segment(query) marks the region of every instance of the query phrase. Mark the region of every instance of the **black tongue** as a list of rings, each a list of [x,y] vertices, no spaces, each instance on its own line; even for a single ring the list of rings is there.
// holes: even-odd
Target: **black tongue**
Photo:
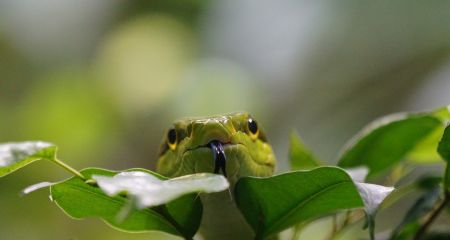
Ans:
[[[213,153],[214,158],[214,162],[215,166],[214,169],[214,173],[219,173],[219,170],[222,170],[223,175],[226,177],[226,156],[223,147],[222,143],[218,141],[211,141],[210,144],[211,149]]]

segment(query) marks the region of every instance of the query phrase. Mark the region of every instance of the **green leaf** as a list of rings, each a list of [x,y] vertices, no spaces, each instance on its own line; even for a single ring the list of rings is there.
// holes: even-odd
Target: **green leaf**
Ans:
[[[78,219],[89,217],[99,217],[117,229],[130,232],[161,231],[172,234],[190,238],[196,233],[200,223],[202,211],[202,207],[199,198],[194,194],[186,195],[165,205],[152,208],[138,209],[130,209],[127,215],[122,221],[117,217],[124,207],[129,203],[129,199],[121,195],[112,197],[108,196],[98,187],[87,183],[78,177],[73,177],[50,187],[51,197],[56,204],[71,217]],[[94,168],[90,168],[80,171],[84,176],[89,179],[94,175],[109,176],[115,176],[117,172]],[[147,170],[139,169],[130,170],[144,172],[157,176],[159,178],[164,178]]]
[[[450,163],[450,127],[448,126],[447,126],[439,143],[437,151],[443,159],[449,163]]]
[[[437,150],[441,157],[447,162],[446,167],[446,169],[444,175],[444,179],[443,179],[446,190],[449,190],[450,182],[450,125],[445,128],[445,129],[444,133],[440,142],[439,143],[438,148]]]
[[[363,207],[363,202],[351,178],[344,170],[334,167],[321,167],[308,171],[300,171],[287,173],[267,178],[245,177],[240,179],[235,186],[235,196],[238,207],[254,230],[258,239],[264,238],[279,232],[295,224],[307,222],[322,216],[335,212],[339,210]]]
[[[26,142],[8,143],[4,144],[0,144],[0,177],[7,175],[35,161],[40,160],[54,160],[56,153],[56,147],[50,143],[38,141],[28,141]]]
[[[320,166],[320,162],[305,145],[297,133],[293,131],[290,136],[289,161],[290,159],[291,170],[308,170]]]
[[[208,193],[219,192],[228,189],[229,185],[228,181],[224,176],[215,174],[207,173],[192,174],[166,180],[162,180],[154,175],[140,171],[134,171],[130,172],[122,172],[112,177],[93,175],[93,178],[104,192],[110,196],[114,196],[124,192],[136,199],[137,207],[142,208],[157,206],[171,201],[189,193],[198,193],[203,192]]]
[[[421,225],[419,220],[426,215],[432,210],[436,203],[440,198],[440,190],[439,186],[425,192],[414,204],[408,211],[405,216],[401,223],[396,227],[391,236],[391,240],[397,240],[410,239],[419,229]]]
[[[438,163],[442,160],[436,150],[437,143],[438,143],[442,136],[444,131],[444,126],[437,128],[433,131],[427,136],[418,142],[416,146],[407,154],[407,159],[413,163],[422,164]]]
[[[441,127],[436,128],[433,132],[419,142],[412,151],[408,154],[407,159],[415,163],[433,163],[441,161],[440,157],[436,150],[438,143],[441,139],[444,132],[444,128],[450,119],[450,106],[439,108],[429,114],[439,119],[443,123]]]
[[[338,165],[346,168],[360,166],[367,166],[369,169],[369,177],[381,172],[396,164],[415,148],[420,142],[439,128],[443,126],[442,119],[430,113],[428,114],[397,114],[388,116],[375,121],[365,128],[348,144],[340,158]]]

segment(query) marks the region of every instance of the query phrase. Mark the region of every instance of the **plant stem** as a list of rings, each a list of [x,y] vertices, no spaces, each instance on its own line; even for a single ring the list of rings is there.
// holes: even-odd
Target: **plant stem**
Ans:
[[[351,219],[350,220],[351,216],[351,211],[349,210],[347,210],[345,216],[344,222],[343,222],[341,227],[340,227],[341,229],[345,227],[350,223]]]
[[[86,180],[86,178],[79,172],[73,168],[56,158],[55,158],[51,160],[66,170],[74,175],[79,177],[84,180]]]
[[[444,191],[448,193],[448,191],[450,191],[449,187],[450,187],[449,185],[450,183],[449,184],[450,178],[450,163],[447,163],[444,175]]]
[[[297,224],[294,228],[294,234],[293,234],[291,239],[294,240],[295,240],[299,239],[301,232],[303,228],[303,224]]]
[[[333,239],[336,234],[338,231],[338,224],[337,213],[332,216],[332,229],[330,235],[331,236],[327,239]]]
[[[348,230],[347,229],[361,220],[364,219],[364,215],[357,214],[359,213],[357,212],[353,212],[349,210],[346,213],[345,218],[342,224],[341,225],[330,239],[331,240],[336,239],[340,236],[338,235],[342,235],[344,231]]]
[[[444,200],[440,203],[436,209],[421,227],[415,235],[414,238],[414,240],[419,240],[423,238],[427,230],[445,207],[448,202],[449,204],[450,200],[450,194],[449,192],[445,192]]]

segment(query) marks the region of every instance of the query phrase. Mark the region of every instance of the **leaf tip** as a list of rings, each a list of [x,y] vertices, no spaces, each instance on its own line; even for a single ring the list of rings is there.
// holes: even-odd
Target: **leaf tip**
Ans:
[[[55,183],[49,182],[43,182],[39,183],[29,186],[22,190],[19,194],[20,196],[24,196],[30,193],[43,188],[52,186]]]

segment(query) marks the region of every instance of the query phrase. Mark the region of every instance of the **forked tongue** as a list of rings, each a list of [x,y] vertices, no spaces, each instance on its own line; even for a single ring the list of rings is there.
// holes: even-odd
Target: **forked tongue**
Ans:
[[[227,176],[226,171],[226,158],[225,151],[224,151],[222,143],[218,141],[214,140],[215,141],[211,141],[210,144],[209,144],[213,153],[214,161],[214,173],[219,173],[219,170],[222,170],[222,172],[225,177]]]

